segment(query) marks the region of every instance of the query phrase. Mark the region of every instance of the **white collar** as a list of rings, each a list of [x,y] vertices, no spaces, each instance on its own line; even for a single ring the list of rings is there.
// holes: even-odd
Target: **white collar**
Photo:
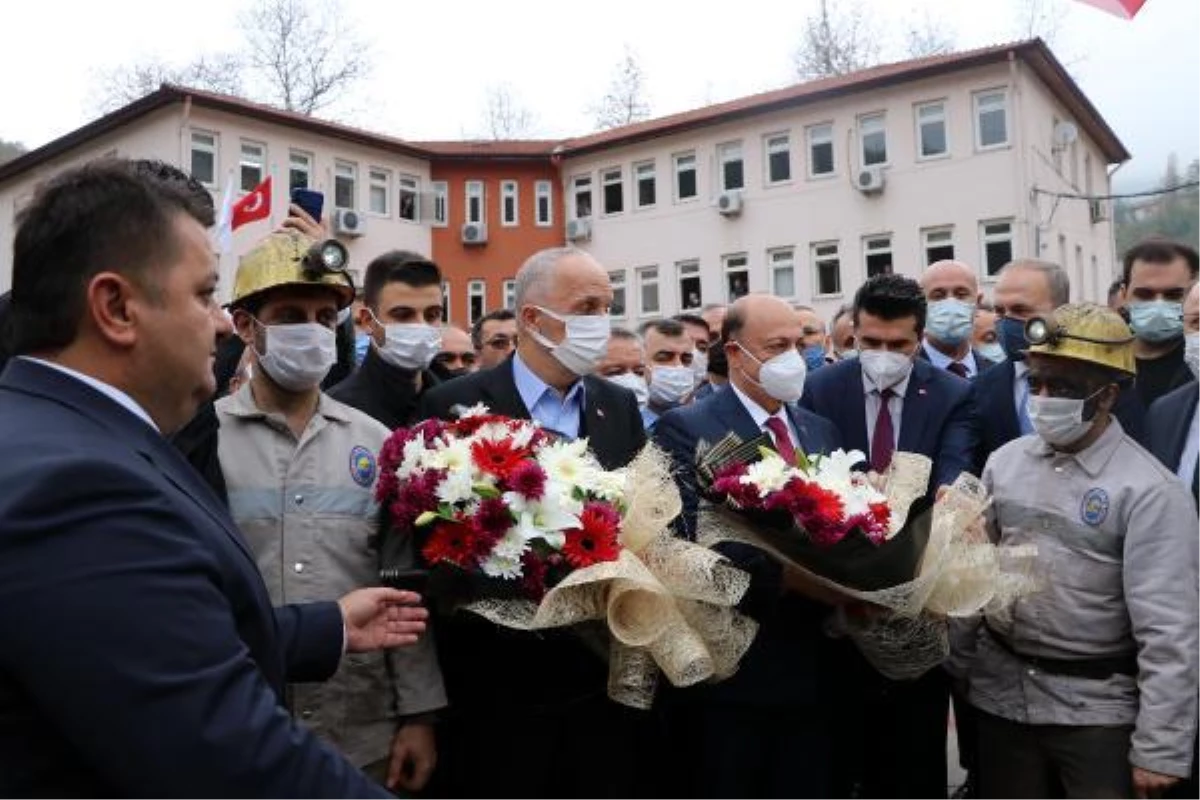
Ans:
[[[158,427],[141,405],[123,391],[91,376],[57,363],[29,356],[19,356],[24,359],[55,370],[86,384],[90,387],[103,394],[127,410],[140,418],[157,431]]]
[[[729,385],[752,418],[756,426],[760,431],[764,429],[767,420],[774,417],[782,419],[785,423],[790,425],[786,411],[786,404],[781,404],[780,409],[774,414],[770,413],[736,386],[734,382],[730,380]]]

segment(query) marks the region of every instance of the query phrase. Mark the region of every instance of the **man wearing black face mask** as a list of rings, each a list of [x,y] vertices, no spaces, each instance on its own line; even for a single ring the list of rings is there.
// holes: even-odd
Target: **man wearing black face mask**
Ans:
[[[419,254],[405,251],[391,251],[377,257],[368,265],[364,279],[364,301],[358,322],[370,333],[370,346],[362,364],[353,374],[329,391],[330,396],[370,415],[392,430],[413,424],[420,397],[440,380],[429,367],[442,347],[442,275],[436,264]]]
[[[301,234],[286,231],[273,234],[240,260],[231,306],[235,328],[251,355],[250,380],[235,393],[217,402],[219,459],[232,515],[244,535],[275,603],[322,599],[377,582],[378,559],[368,542],[375,532],[377,512],[373,491],[378,472],[376,458],[389,432],[380,422],[320,391],[320,384],[336,360],[335,332],[338,316],[353,300],[353,287],[344,273],[313,268],[303,257],[315,243]],[[447,705],[432,639],[407,650],[372,656],[342,670],[323,687],[296,685],[289,689],[290,708],[302,721],[344,752],[349,760],[381,784],[410,791],[423,789],[437,759],[430,713]]]
[[[441,348],[429,368],[442,381],[448,381],[478,370],[477,354],[470,335],[455,325],[443,325],[441,329]]]

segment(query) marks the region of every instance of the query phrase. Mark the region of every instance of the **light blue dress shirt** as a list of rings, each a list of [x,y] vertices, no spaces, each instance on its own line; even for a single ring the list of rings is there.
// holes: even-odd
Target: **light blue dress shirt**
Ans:
[[[584,404],[584,384],[581,379],[576,381],[564,396],[531,371],[523,362],[519,354],[513,356],[513,375],[518,392],[533,420],[545,428],[572,440],[579,437],[580,427]]]

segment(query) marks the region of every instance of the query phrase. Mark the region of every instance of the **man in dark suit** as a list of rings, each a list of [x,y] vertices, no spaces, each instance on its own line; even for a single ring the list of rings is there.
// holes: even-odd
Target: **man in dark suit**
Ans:
[[[0,642],[0,794],[7,796],[388,796],[287,715],[282,705],[285,681],[322,681],[336,670],[343,651],[362,652],[414,642],[426,612],[395,604],[416,602],[416,595],[387,589],[360,590],[333,602],[273,609],[254,561],[224,506],[163,436],[181,427],[215,390],[212,363],[217,333],[228,333],[228,322],[214,301],[217,272],[206,227],[212,224],[213,206],[205,189],[172,168],[147,162],[106,160],[71,170],[49,181],[21,215],[15,239],[11,328],[14,357],[0,378]]]
[[[1193,284],[1183,304],[1183,317],[1185,340],[1184,361],[1194,380],[1163,396],[1151,406],[1147,421],[1147,448],[1167,467],[1176,473],[1185,484],[1190,487],[1194,498],[1198,500],[1198,482],[1200,467],[1197,463],[1198,447],[1198,398],[1200,394],[1196,380],[1200,372],[1198,342],[1200,335],[1200,284]]]
[[[447,796],[547,797],[628,796],[647,789],[635,782],[636,730],[646,715],[616,706],[606,698],[607,664],[573,632],[524,633],[502,628],[465,612],[438,619],[437,638],[450,709],[443,724],[442,759],[435,777],[438,792]],[[568,439],[586,437],[600,464],[609,470],[628,464],[646,443],[642,422],[633,392],[591,374],[606,352],[610,329],[608,313],[613,297],[607,271],[587,253],[571,248],[554,248],[531,255],[516,276],[515,301],[519,327],[517,353],[500,365],[437,386],[423,397],[419,417],[452,418],[463,409],[482,402],[493,413],[534,421]],[[535,768],[520,767],[535,753]]]
[[[670,692],[666,702],[671,742],[678,752],[677,789],[684,796],[725,797],[826,797],[832,792],[828,730],[831,709],[824,704],[823,669],[828,648],[820,626],[829,607],[813,600],[802,581],[756,548],[727,542],[717,548],[752,575],[751,586],[740,608],[762,624],[736,675],[722,682]],[[684,504],[679,533],[694,539],[698,501],[695,479],[695,454],[700,441],[714,444],[731,431],[747,442],[765,434],[784,457],[793,457],[798,448],[809,454],[828,453],[840,445],[838,432],[830,422],[792,404],[803,390],[806,365],[800,354],[805,334],[801,320],[784,300],[756,293],[739,299],[728,309],[722,338],[730,366],[730,387],[693,404],[667,412],[655,426],[654,441],[671,456]]]
[[[995,364],[973,347],[973,323],[979,302],[982,298],[975,271],[963,262],[944,260],[933,263],[923,272],[920,283],[928,304],[925,334],[917,356],[962,378],[972,379]]]
[[[1034,432],[1027,408],[1029,394],[1026,379],[1028,371],[1023,351],[1028,347],[1023,326],[1031,318],[1048,314],[1069,302],[1069,278],[1059,265],[1044,261],[1024,259],[1009,263],[1001,270],[994,291],[997,335],[1009,358],[995,368],[986,371],[973,381],[973,392],[979,423],[979,437],[973,466],[980,474],[990,455],[1009,441]],[[1143,441],[1145,409],[1132,386],[1125,382],[1113,412],[1127,434],[1139,442]]]
[[[855,295],[853,319],[860,358],[832,365],[809,376],[801,404],[834,423],[840,432],[845,447],[867,452],[872,471],[886,471],[896,450],[919,453],[933,460],[930,493],[972,469],[971,456],[977,441],[970,383],[915,357],[926,322],[926,300],[917,281],[898,275],[879,275],[868,280]],[[846,647],[842,686],[847,704],[837,757],[851,762],[840,764],[841,783],[834,793],[851,792],[856,784],[861,797],[943,797],[947,783],[945,741],[948,710],[948,679],[937,669],[913,681],[889,681],[874,671],[854,648]],[[867,751],[860,743],[869,739],[889,742],[888,747]]]

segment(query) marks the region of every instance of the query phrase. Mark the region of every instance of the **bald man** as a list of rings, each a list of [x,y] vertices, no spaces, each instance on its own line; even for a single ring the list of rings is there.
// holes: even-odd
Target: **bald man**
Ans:
[[[831,718],[822,689],[828,682],[822,671],[828,646],[820,625],[830,608],[815,600],[811,589],[753,547],[726,543],[716,548],[751,574],[751,585],[740,608],[760,622],[760,631],[736,674],[724,682],[680,691],[668,710],[672,744],[679,748],[688,766],[671,790],[683,797],[833,797],[829,728]],[[655,427],[653,441],[671,455],[685,507],[676,532],[685,537],[694,537],[698,501],[695,478],[695,457],[700,441],[715,443],[732,431],[747,442],[763,435],[783,457],[793,459],[798,449],[809,454],[827,453],[840,446],[840,435],[830,422],[795,405],[803,390],[807,370],[800,352],[806,333],[798,315],[787,303],[767,294],[750,294],[731,304],[724,322],[723,345],[728,361],[730,386],[693,403],[664,413]]]
[[[478,355],[470,335],[459,327],[452,325],[444,325],[441,329],[441,349],[430,364],[430,369],[441,381],[447,381],[478,370]]]
[[[973,348],[974,315],[982,297],[975,271],[965,263],[951,260],[943,260],[930,265],[921,276],[920,284],[928,305],[925,335],[917,355],[940,369],[944,369],[961,378],[970,379],[995,363]]]

